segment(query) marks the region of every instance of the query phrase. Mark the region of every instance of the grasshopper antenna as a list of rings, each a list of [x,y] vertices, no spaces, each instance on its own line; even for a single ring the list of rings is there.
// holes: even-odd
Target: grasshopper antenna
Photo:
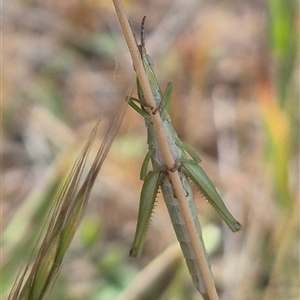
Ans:
[[[141,46],[144,50],[145,48],[145,22],[146,16],[144,16],[141,23]]]

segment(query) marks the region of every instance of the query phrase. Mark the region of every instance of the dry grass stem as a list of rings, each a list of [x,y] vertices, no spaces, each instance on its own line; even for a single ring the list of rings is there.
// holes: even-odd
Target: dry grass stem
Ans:
[[[191,242],[195,251],[196,259],[200,270],[202,274],[205,287],[207,291],[207,299],[216,300],[218,297],[210,270],[206,259],[204,250],[202,246],[190,211],[186,199],[184,190],[177,170],[174,171],[175,162],[172,156],[164,131],[161,118],[159,112],[155,111],[156,106],[154,101],[149,82],[145,73],[136,42],[126,15],[126,13],[121,1],[117,0],[113,0],[122,30],[132,58],[134,67],[135,69],[147,103],[150,108],[149,111],[164,158],[168,172],[170,178],[186,224],[188,233],[191,238]]]

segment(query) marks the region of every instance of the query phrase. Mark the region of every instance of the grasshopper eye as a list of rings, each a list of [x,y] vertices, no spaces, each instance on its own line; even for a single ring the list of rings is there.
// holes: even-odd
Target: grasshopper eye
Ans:
[[[153,69],[154,65],[154,64],[151,58],[147,53],[146,55],[146,60],[150,68]]]

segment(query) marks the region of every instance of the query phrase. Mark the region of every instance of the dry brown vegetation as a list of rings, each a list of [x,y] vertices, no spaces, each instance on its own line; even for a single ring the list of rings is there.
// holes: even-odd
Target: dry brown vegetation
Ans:
[[[202,165],[222,194],[227,205],[243,226],[242,232],[232,234],[199,194],[195,196],[217,286],[223,299],[298,299],[299,293],[299,106],[299,61],[296,44],[299,22],[299,11],[294,3],[286,4],[278,0],[279,9],[264,1],[129,1],[125,3],[132,27],[138,40],[142,16],[147,15],[146,32],[146,44],[148,52],[154,60],[156,73],[163,89],[170,80],[174,86],[170,115],[180,137],[197,151],[202,159]],[[2,179],[2,249],[3,295],[7,295],[21,266],[26,262],[55,193],[67,175],[96,122],[100,119],[98,145],[135,78],[131,63],[111,1],[30,1],[10,0],[3,4],[2,63]],[[128,254],[135,230],[140,189],[139,170],[146,151],[146,141],[143,119],[129,108],[93,189],[83,222],[65,258],[59,279],[48,299],[114,299],[127,287],[141,267],[146,265],[162,252],[175,238],[163,200],[159,197],[148,233],[143,256],[138,260],[128,259]],[[186,270],[182,268],[160,299],[199,299]],[[91,150],[92,156],[97,150],[97,144]]]

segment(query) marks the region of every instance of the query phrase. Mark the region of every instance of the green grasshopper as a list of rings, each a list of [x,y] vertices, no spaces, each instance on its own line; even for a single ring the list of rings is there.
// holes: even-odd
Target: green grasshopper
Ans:
[[[142,251],[148,226],[158,191],[161,188],[177,238],[180,243],[189,271],[196,287],[201,294],[205,293],[205,289],[200,271],[197,269],[195,261],[195,252],[190,242],[190,238],[187,234],[186,227],[172,184],[169,178],[165,164],[149,113],[147,111],[148,107],[145,101],[141,87],[137,78],[137,85],[138,99],[131,97],[128,100],[130,106],[144,117],[148,136],[147,140],[148,146],[148,150],[141,169],[140,177],[144,182],[141,193],[138,217],[137,227],[132,247],[130,251],[130,256],[135,257],[139,256]],[[169,83],[164,94],[162,93],[153,69],[153,64],[151,58],[146,52],[144,34],[144,17],[141,28],[141,45],[138,46],[145,71],[150,84],[154,99],[156,103],[156,109],[160,114],[167,139],[176,165],[175,167],[179,172],[180,177],[193,218],[200,240],[204,245],[202,237],[201,229],[194,202],[193,195],[188,179],[191,179],[199,190],[212,206],[216,209],[228,226],[234,232],[240,230],[241,226],[239,222],[231,215],[211,181],[199,164],[201,160],[193,150],[181,141],[171,123],[170,117],[168,113],[172,90],[172,85]],[[152,170],[147,173],[150,160],[152,164]],[[187,158],[186,152],[191,157]]]

